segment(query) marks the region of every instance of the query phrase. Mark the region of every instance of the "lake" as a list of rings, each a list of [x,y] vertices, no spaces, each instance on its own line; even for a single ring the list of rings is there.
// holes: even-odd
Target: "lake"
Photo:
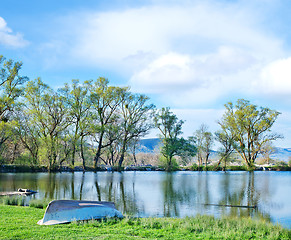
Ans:
[[[39,192],[35,195],[27,197],[27,201],[32,198],[39,199],[65,199],[111,201],[115,202],[116,208],[124,214],[141,217],[182,217],[208,214],[217,217],[224,215],[233,216],[248,216],[265,219],[274,223],[278,222],[286,227],[291,228],[291,172],[276,172],[272,171],[260,172],[197,172],[183,171],[171,173],[163,172],[99,172],[95,173],[91,172],[59,173],[0,173],[0,191],[13,191],[19,188],[28,188]],[[245,206],[258,206],[254,209],[250,208],[217,206],[210,204]]]

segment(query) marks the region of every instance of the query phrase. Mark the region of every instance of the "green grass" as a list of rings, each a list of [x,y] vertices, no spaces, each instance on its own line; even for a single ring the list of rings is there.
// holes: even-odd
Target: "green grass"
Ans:
[[[29,201],[29,207],[39,208],[42,209],[46,209],[46,208],[51,200],[45,199],[40,200],[38,199],[33,199]]]
[[[122,220],[115,219],[104,221],[74,222],[70,224],[65,224],[50,226],[41,226],[37,225],[37,221],[43,217],[44,209],[14,206],[6,206],[2,205],[0,208],[0,239],[98,239],[193,239],[291,239],[291,230],[281,228],[282,227],[259,221],[254,221],[250,219],[232,219],[228,218],[216,219],[210,216],[198,216],[194,218],[185,218],[181,219],[169,218],[125,218]]]
[[[9,205],[24,206],[24,198],[21,196],[1,196],[0,199],[0,204],[5,205]]]

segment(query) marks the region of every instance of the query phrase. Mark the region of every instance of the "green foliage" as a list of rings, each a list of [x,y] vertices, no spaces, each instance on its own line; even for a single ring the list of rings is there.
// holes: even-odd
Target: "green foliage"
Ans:
[[[148,132],[153,126],[152,121],[153,116],[155,107],[153,104],[148,103],[149,99],[147,96],[140,94],[133,94],[129,92],[124,92],[123,97],[120,108],[121,118],[120,126],[121,128],[121,134],[120,155],[118,163],[118,167],[121,168],[124,158],[126,152],[129,144],[131,144],[133,140],[145,136]]]
[[[33,166],[46,165],[49,170],[57,169],[64,164],[69,164],[73,167],[80,164],[81,160],[83,169],[92,164],[88,160],[93,160],[94,166],[97,170],[97,163],[101,160],[107,165],[118,165],[120,171],[128,151],[135,152],[136,145],[140,138],[146,135],[153,126],[152,122],[155,106],[149,103],[149,98],[144,95],[131,93],[128,87],[110,86],[108,79],[100,77],[95,81],[86,81],[82,83],[74,79],[71,84],[67,84],[56,91],[43,82],[40,78],[28,82],[28,78],[18,75],[23,63],[5,59],[1,54],[0,59],[0,164],[21,164]],[[249,169],[254,169],[254,163],[259,152],[267,155],[272,153],[266,148],[266,144],[282,136],[270,133],[270,129],[280,113],[276,111],[250,104],[247,100],[239,99],[236,104],[229,103],[225,105],[226,111],[220,123],[221,130],[216,133],[216,138],[223,146],[220,152],[220,162],[226,163],[234,149],[245,161]],[[194,137],[187,139],[181,138],[183,121],[178,119],[168,108],[163,108],[154,115],[154,124],[161,132],[162,145],[161,153],[167,161],[166,170],[172,170],[175,164],[171,162],[174,156],[180,156],[185,166],[197,152],[199,165],[202,166],[202,158],[208,170],[207,163],[213,141],[213,136],[203,124]],[[22,104],[17,100],[23,95]]]
[[[225,169],[227,170],[234,171],[245,171],[250,170],[248,166],[244,165],[242,166],[229,166]]]
[[[24,204],[25,202],[23,197],[19,196],[2,196],[4,197],[0,197],[0,203],[3,205],[9,205],[20,206],[24,206]]]
[[[290,164],[283,161],[279,161],[275,163],[277,164],[271,168],[274,170],[279,171],[290,171],[291,169],[291,167],[288,165]]]
[[[289,165],[287,163],[283,161],[280,161],[276,164],[279,166],[285,167]]]
[[[194,171],[198,171],[199,170],[199,166],[195,163],[194,162],[190,168],[190,170]]]
[[[26,115],[30,115],[31,119],[31,123],[34,129],[37,129],[38,137],[40,142],[39,146],[40,156],[41,156],[40,161],[42,160],[46,162],[48,169],[52,169],[55,167],[60,151],[60,147],[62,143],[63,132],[71,123],[66,106],[64,97],[59,94],[45,84],[39,79],[34,80],[36,81],[29,81],[26,86],[25,93],[26,108],[25,113]]]
[[[222,132],[226,134],[231,138],[233,137],[235,144],[233,144],[233,148],[238,152],[241,157],[246,163],[248,165],[249,169],[253,169],[254,163],[264,144],[273,140],[280,138],[282,136],[270,132],[270,128],[272,127],[280,113],[274,110],[267,108],[259,107],[250,103],[249,101],[242,99],[238,99],[236,105],[230,102],[225,104],[226,110],[219,124],[222,128]]]
[[[90,100],[92,119],[91,123],[89,125],[90,131],[90,135],[92,136],[97,147],[95,154],[94,161],[94,168],[97,168],[97,164],[101,157],[102,151],[107,151],[107,147],[112,149],[114,144],[115,146],[118,139],[119,141],[120,130],[119,121],[120,114],[117,112],[120,111],[121,103],[123,99],[123,94],[128,91],[128,89],[119,87],[109,86],[109,81],[104,78],[98,78],[94,83],[90,82],[89,88],[90,94]]]
[[[46,208],[51,200],[45,199],[40,200],[38,199],[31,199],[29,202],[29,207],[44,209]]]
[[[158,166],[161,168],[167,170],[169,167],[168,159],[164,156],[162,154],[159,158],[160,165]],[[175,157],[173,157],[171,163],[171,171],[175,171],[179,170],[179,165]]]
[[[68,160],[70,153],[71,155],[71,165],[74,166],[75,164],[75,156],[78,149],[81,153],[81,155],[83,162],[83,170],[86,167],[83,147],[84,143],[84,138],[90,134],[90,123],[92,122],[91,111],[91,107],[90,94],[89,90],[91,86],[91,82],[87,81],[80,85],[79,80],[73,79],[71,86],[65,83],[65,87],[58,90],[66,103],[66,107],[68,111],[68,117],[71,123],[71,131],[66,131],[63,138],[64,143],[62,143],[63,148],[61,148],[62,152],[62,158],[61,163]],[[69,140],[71,144],[66,144]]]
[[[21,70],[22,64],[21,62],[15,62],[12,60],[7,60],[0,54],[0,155],[3,150],[4,143],[13,136],[13,129],[16,123],[14,120],[14,112],[18,105],[17,99],[21,96],[22,92],[22,86],[29,78],[18,75],[20,70]]]
[[[154,117],[154,123],[156,127],[160,130],[161,134],[161,139],[163,144],[161,148],[161,153],[167,161],[166,171],[170,171],[173,169],[173,165],[172,160],[175,155],[184,157],[187,156],[194,156],[196,153],[196,147],[188,140],[179,137],[182,133],[182,126],[184,122],[182,120],[178,120],[177,116],[171,112],[169,108],[163,108],[157,111]]]
[[[195,131],[194,136],[190,138],[192,142],[193,142],[196,144],[197,148],[197,157],[199,166],[202,166],[203,158],[206,168],[205,168],[207,171],[207,164],[211,150],[212,145],[213,147],[214,139],[212,133],[208,131],[208,126],[207,126],[204,124],[202,124],[199,129]]]
[[[26,77],[19,76],[19,72],[22,66],[22,62],[15,62],[12,60],[7,60],[0,54],[0,121],[8,122],[10,117],[9,114],[15,108],[17,104],[16,99],[21,95],[22,91],[21,85],[29,79]]]
[[[231,132],[227,131],[224,129],[225,130],[216,131],[215,134],[215,138],[222,146],[222,147],[218,149],[218,154],[220,158],[218,163],[217,166],[218,168],[222,162],[224,164],[223,168],[225,169],[227,165],[227,162],[229,162],[233,153],[235,148],[236,148],[236,143],[234,139],[234,134]]]
[[[204,171],[217,171],[217,167],[213,165],[206,165],[208,166],[203,166],[202,169]]]

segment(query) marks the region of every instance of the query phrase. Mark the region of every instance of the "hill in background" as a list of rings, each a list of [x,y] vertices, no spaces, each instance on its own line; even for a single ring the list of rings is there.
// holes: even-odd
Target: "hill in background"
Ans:
[[[137,150],[137,153],[141,152],[146,153],[151,153],[158,152],[161,145],[161,140],[158,138],[152,138],[148,139],[142,139],[139,141],[139,145],[140,145]],[[276,150],[275,153],[271,154],[271,158],[274,160],[283,161],[288,162],[291,157],[291,148],[284,148],[276,147],[275,150]],[[213,150],[211,156],[215,157],[217,154],[217,152]]]
[[[159,151],[159,147],[161,146],[161,140],[158,138],[151,138],[149,139],[141,139],[139,142],[139,146],[137,150],[137,152],[152,153],[156,151]]]

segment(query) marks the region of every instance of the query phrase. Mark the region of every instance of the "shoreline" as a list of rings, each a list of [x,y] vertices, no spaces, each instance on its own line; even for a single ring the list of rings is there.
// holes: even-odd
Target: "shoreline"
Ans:
[[[117,172],[117,168],[107,167],[99,167],[95,169],[91,167],[86,167],[85,171],[82,167],[77,166],[73,168],[67,166],[57,167],[49,171],[46,166],[37,166],[15,165],[0,165],[0,173],[30,173],[49,172],[53,173],[72,172]],[[147,166],[130,166],[124,167],[121,172],[136,171],[167,171],[161,167],[145,165]],[[180,168],[172,170],[172,172],[181,171],[191,171],[196,172],[200,171],[213,171],[220,172],[225,170],[221,167],[208,166],[206,170],[204,166],[199,169],[191,169],[191,167]],[[291,167],[287,166],[278,166],[274,166],[266,167],[260,166],[262,167],[257,167],[252,171],[291,171]],[[228,166],[225,171],[248,171],[245,166]]]

